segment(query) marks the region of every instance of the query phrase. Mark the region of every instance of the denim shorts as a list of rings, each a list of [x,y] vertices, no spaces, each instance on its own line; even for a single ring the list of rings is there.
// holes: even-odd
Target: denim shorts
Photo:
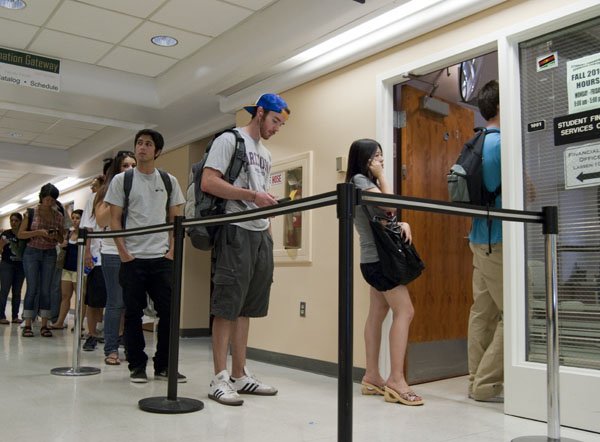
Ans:
[[[382,269],[381,263],[378,261],[371,263],[361,263],[360,266],[361,272],[366,282],[377,290],[382,292],[390,290],[399,285],[386,277]]]

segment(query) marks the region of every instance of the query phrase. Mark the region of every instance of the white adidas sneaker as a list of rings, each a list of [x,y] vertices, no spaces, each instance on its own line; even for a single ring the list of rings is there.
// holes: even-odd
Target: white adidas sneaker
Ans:
[[[210,384],[208,397],[224,405],[238,406],[243,404],[243,401],[235,390],[230,382],[230,377],[227,370],[223,370],[214,377]]]
[[[277,389],[262,382],[249,372],[248,368],[244,366],[244,372],[245,376],[236,379],[232,377],[230,379],[231,384],[236,392],[242,394],[248,394],[268,396],[276,395],[278,391]]]

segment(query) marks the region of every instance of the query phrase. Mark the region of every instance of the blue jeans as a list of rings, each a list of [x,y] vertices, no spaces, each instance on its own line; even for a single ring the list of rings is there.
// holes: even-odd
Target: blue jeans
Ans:
[[[152,299],[159,321],[157,335],[157,348],[153,359],[155,371],[161,371],[167,368],[168,362],[170,323],[170,307],[171,301],[173,261],[163,257],[152,259],[134,259],[133,261],[121,263],[119,274],[119,281],[123,290],[123,300],[125,304],[124,341],[130,370],[146,367],[148,357],[144,351],[145,343],[142,327],[143,310],[147,304],[147,295]]]
[[[35,318],[37,313],[35,307],[39,298],[39,313],[42,318],[50,318],[51,314],[51,286],[56,264],[56,248],[43,250],[27,246],[24,251],[23,260],[24,271],[27,284],[26,294],[24,302],[24,318]]]
[[[119,333],[121,318],[124,311],[124,307],[122,289],[119,283],[119,272],[121,264],[119,255],[111,254],[102,254],[101,259],[107,297],[106,301],[104,321],[104,352],[106,356],[113,353],[118,353],[119,341]]]
[[[9,292],[12,289],[11,305],[12,309],[12,318],[17,320],[21,301],[21,291],[24,279],[23,265],[21,261],[7,262],[3,260],[0,264],[0,319],[6,319],[5,312],[5,308]]]

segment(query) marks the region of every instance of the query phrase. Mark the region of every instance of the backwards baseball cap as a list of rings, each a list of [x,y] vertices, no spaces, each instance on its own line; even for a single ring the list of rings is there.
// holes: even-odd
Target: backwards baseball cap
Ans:
[[[286,102],[279,96],[275,94],[269,93],[265,93],[267,94],[262,94],[254,105],[249,105],[244,107],[245,110],[252,114],[257,107],[261,107],[266,110],[275,112],[280,113],[287,119],[289,115],[286,109],[288,107]]]

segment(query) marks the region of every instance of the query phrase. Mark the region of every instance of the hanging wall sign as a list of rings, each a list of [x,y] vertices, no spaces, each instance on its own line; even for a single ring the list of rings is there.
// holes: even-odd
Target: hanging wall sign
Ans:
[[[591,55],[567,62],[567,86],[569,114],[586,110],[600,108],[600,53]]]
[[[595,139],[600,139],[600,108],[593,110],[555,118],[554,121],[554,142],[556,146]]]
[[[564,164],[565,188],[567,189],[600,185],[600,143],[590,144],[565,149],[564,154]]]
[[[0,48],[0,82],[8,83],[20,86],[25,86],[49,91],[60,92],[60,60],[57,60],[3,48]]]

